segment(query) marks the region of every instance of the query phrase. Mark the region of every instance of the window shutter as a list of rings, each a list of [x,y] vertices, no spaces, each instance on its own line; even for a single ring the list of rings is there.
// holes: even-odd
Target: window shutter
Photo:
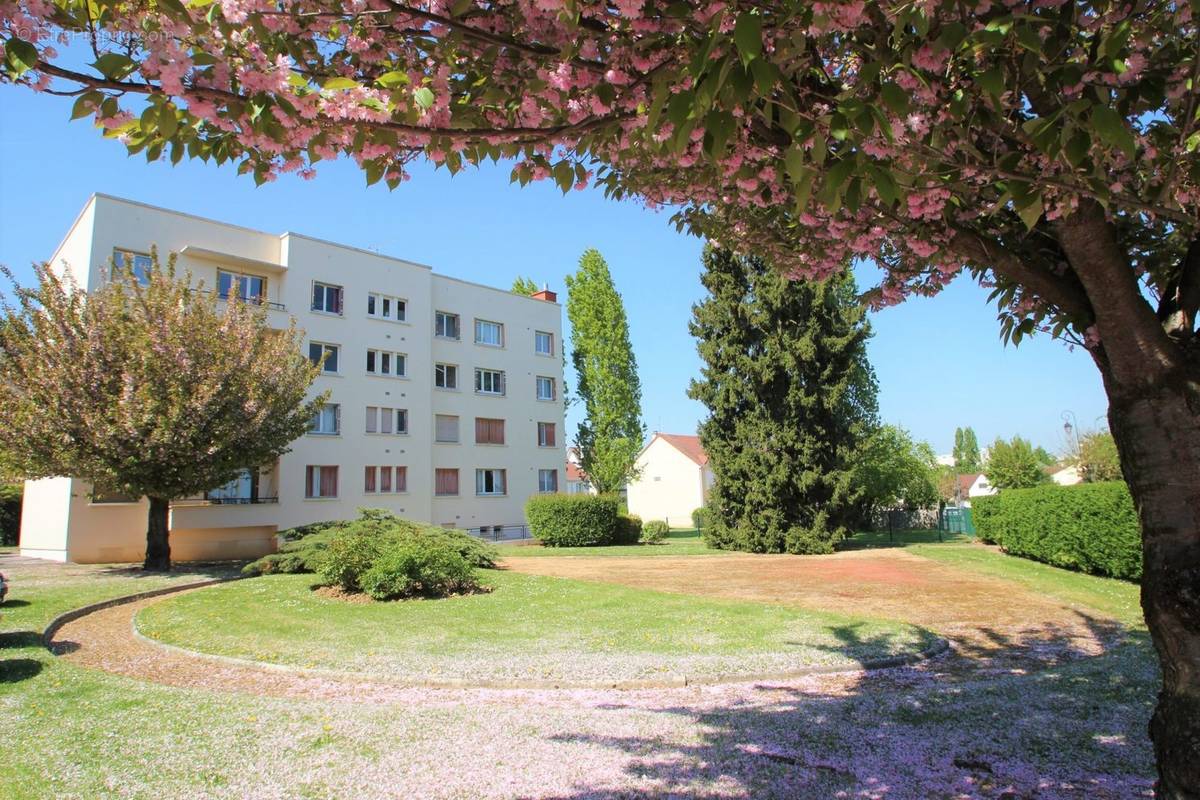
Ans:
[[[448,493],[457,495],[459,492],[459,473],[457,469],[447,470],[448,476]]]
[[[343,313],[343,297],[344,293],[342,288],[340,287],[335,289],[336,295],[336,311],[339,315]]]
[[[364,491],[368,493],[374,493],[376,489],[376,468],[373,466],[365,466],[365,476]]]
[[[322,466],[320,477],[320,497],[336,497],[338,494],[337,481],[338,466]]]
[[[385,407],[381,409],[382,412],[380,422],[380,432],[384,434],[392,434],[392,408]]]
[[[340,433],[340,404],[333,406],[334,422],[334,426],[333,433]]]
[[[488,443],[489,427],[485,418],[475,418],[475,435],[476,443]]]
[[[313,495],[314,485],[313,487],[314,470],[314,466],[306,466],[305,471],[305,497],[311,498]]]
[[[404,466],[395,466],[395,484],[394,488],[396,492],[403,492],[407,491],[407,468]]]
[[[552,447],[556,445],[556,427],[554,423],[547,424],[547,445]]]
[[[476,469],[476,494],[484,494],[486,487],[486,471],[481,469]]]
[[[504,428],[504,420],[502,419],[492,420],[492,443],[503,445],[505,441]]]
[[[380,491],[384,493],[390,493],[392,490],[392,468],[389,466],[382,466],[380,469]]]
[[[368,433],[373,433],[377,432],[377,407],[366,406],[366,422],[365,431]]]

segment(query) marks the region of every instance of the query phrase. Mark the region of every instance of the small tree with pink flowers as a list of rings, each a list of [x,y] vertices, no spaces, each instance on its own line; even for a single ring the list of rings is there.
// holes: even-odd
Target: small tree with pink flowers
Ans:
[[[264,308],[240,302],[221,303],[215,296],[174,277],[173,263],[159,270],[156,256],[143,286],[130,271],[116,270],[104,284],[85,294],[68,275],[60,278],[47,266],[34,266],[40,285],[16,290],[16,307],[1,300],[9,324],[0,327],[0,462],[10,474],[30,479],[60,476],[79,477],[111,491],[149,500],[145,569],[170,569],[168,518],[171,501],[226,485],[244,469],[271,466],[307,428],[324,398],[305,400],[318,368],[300,353],[299,331],[271,329]]]
[[[1195,327],[1200,301],[1200,38],[1196,3],[1113,0],[853,0],[765,3],[740,0],[360,0],[356,2],[249,0],[17,0],[0,5],[6,79],[75,96],[74,117],[92,117],[108,136],[151,159],[193,157],[234,163],[261,183],[285,171],[311,176],[318,161],[347,154],[363,167],[368,181],[399,185],[413,160],[424,156],[452,171],[486,160],[511,159],[514,181],[552,179],[564,190],[596,183],[609,195],[675,207],[675,223],[729,247],[768,258],[781,272],[812,278],[828,277],[854,259],[874,259],[887,275],[869,295],[881,305],[938,291],[962,271],[991,289],[1006,341],[1044,332],[1085,347],[1101,372],[1111,402],[1110,423],[1142,525],[1145,554],[1142,605],[1163,666],[1164,688],[1152,723],[1163,797],[1193,796],[1200,776],[1200,347]],[[59,55],[64,42],[72,55],[91,47],[94,60]]]

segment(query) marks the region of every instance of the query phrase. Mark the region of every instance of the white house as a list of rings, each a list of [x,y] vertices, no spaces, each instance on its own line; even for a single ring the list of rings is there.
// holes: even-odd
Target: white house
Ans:
[[[638,456],[635,467],[639,470],[639,477],[627,485],[629,512],[646,520],[663,520],[675,527],[691,526],[691,513],[705,504],[714,476],[698,436],[656,433]]]
[[[970,498],[982,496],[988,496],[996,494],[997,490],[989,483],[985,475],[981,473],[969,473],[958,476],[958,493],[957,500],[962,506],[970,507]]]
[[[1077,465],[1067,464],[1057,464],[1046,467],[1045,471],[1054,483],[1063,486],[1069,486],[1079,484],[1083,482],[1083,478]]]
[[[293,317],[304,332],[306,352],[315,359],[327,356],[312,393],[331,391],[330,404],[275,465],[252,465],[228,486],[172,506],[172,554],[180,560],[255,556],[273,550],[275,531],[304,523],[353,517],[360,506],[383,507],[405,517],[450,527],[487,531],[524,523],[524,501],[534,493],[559,491],[564,482],[561,307],[548,289],[529,297],[440,275],[419,264],[293,233],[272,234],[103,195],[92,196],[51,258],[54,270],[70,272],[85,291],[101,284],[110,258],[137,273],[147,266],[150,247],[179,254],[178,267],[226,300],[236,280],[241,300],[268,305],[271,323],[285,328]],[[97,492],[82,480],[64,477],[26,483],[20,545],[22,555],[81,562],[131,561],[143,558],[147,517],[146,501]]]

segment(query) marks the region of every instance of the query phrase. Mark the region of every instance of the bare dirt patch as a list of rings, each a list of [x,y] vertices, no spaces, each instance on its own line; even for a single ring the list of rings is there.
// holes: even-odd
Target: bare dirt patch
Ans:
[[[514,555],[505,559],[504,567],[523,573],[611,583],[656,590],[768,603],[790,604],[834,612],[901,620],[928,628],[952,640],[960,652],[978,660],[1029,655],[1041,662],[1069,653],[1084,655],[1100,653],[1108,640],[1120,634],[1120,626],[1031,591],[1014,582],[964,571],[896,549],[880,549],[816,556],[734,554],[696,558],[683,557],[629,558],[616,557],[522,558]]]

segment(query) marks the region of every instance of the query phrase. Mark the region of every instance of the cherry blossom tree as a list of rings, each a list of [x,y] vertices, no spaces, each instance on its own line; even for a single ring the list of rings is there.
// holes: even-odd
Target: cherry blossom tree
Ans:
[[[100,286],[85,294],[69,273],[61,276],[44,264],[35,266],[39,286],[15,290],[15,306],[0,296],[9,323],[0,329],[0,464],[11,474],[30,479],[63,476],[80,477],[104,489],[148,500],[147,544],[144,567],[149,570],[170,569],[169,514],[171,501],[224,486],[245,470],[272,466],[305,431],[325,398],[305,398],[318,370],[300,351],[301,334],[292,326],[287,331],[269,327],[265,308],[240,302],[225,303],[187,278],[175,279],[173,257],[162,270],[155,254],[144,287],[129,270],[117,270]]]
[[[1152,726],[1164,797],[1195,797],[1200,775],[1200,349],[1195,328],[1200,299],[1200,106],[1196,0],[848,0],[793,3],[752,0],[170,0],[0,0],[4,76],[40,91],[75,94],[74,117],[90,117],[111,137],[149,158],[230,160],[261,183],[287,171],[310,177],[320,161],[346,155],[360,163],[369,182],[401,183],[414,159],[427,158],[452,171],[486,160],[511,159],[516,182],[551,178],[564,190],[596,184],[608,194],[675,208],[674,223],[726,246],[758,254],[795,277],[826,278],[854,259],[873,259],[887,274],[869,296],[880,305],[935,292],[963,271],[992,290],[1006,341],[1042,331],[1085,347],[1101,372],[1110,401],[1110,424],[1144,529],[1143,605],[1165,678]]]

